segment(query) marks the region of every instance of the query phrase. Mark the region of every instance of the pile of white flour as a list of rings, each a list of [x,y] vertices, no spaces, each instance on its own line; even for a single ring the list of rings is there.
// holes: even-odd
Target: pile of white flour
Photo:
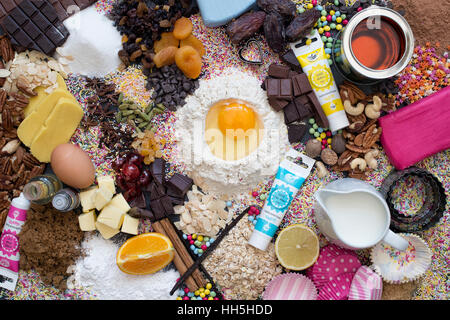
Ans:
[[[175,133],[177,144],[179,161],[185,165],[187,172],[197,185],[207,191],[225,195],[234,195],[248,191],[266,178],[275,174],[282,158],[290,145],[288,139],[287,130],[282,112],[275,112],[268,103],[267,94],[260,86],[258,79],[253,76],[236,69],[227,69],[221,76],[208,80],[200,80],[198,89],[190,96],[186,98],[186,104],[177,110],[176,114]],[[205,140],[205,119],[210,107],[220,100],[233,98],[248,101],[253,106],[263,123],[264,133],[263,138],[257,150],[246,157],[233,161],[227,161],[214,156],[210,150]]]
[[[180,275],[175,269],[164,269],[153,274],[147,275],[130,275],[123,272],[116,266],[116,254],[119,249],[119,245],[110,240],[105,240],[99,235],[92,234],[86,237],[82,244],[82,248],[86,252],[86,256],[79,259],[76,264],[71,267],[73,273],[67,281],[69,289],[78,288],[88,288],[99,300],[172,300],[176,299],[176,293],[172,296],[168,295],[170,291],[175,284]]]

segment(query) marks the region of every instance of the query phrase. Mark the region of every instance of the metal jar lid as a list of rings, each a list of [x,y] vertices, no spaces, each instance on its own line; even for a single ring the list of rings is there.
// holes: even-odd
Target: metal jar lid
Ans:
[[[392,77],[401,72],[409,63],[412,57],[414,49],[414,38],[412,30],[405,18],[395,11],[391,9],[377,6],[371,6],[354,15],[345,28],[342,35],[342,50],[351,68],[359,74],[372,79],[384,79]],[[397,24],[402,33],[405,40],[405,49],[403,55],[397,63],[388,69],[380,70],[371,69],[363,65],[355,58],[351,45],[351,41],[355,28],[365,19],[376,16],[385,17]]]

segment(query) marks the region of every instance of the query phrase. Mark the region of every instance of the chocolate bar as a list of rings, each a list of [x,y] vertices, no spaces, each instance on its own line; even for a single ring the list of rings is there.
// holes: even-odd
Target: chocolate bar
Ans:
[[[129,215],[135,218],[147,218],[152,222],[156,221],[153,213],[151,210],[139,208],[137,207],[132,207],[128,212]]]
[[[271,78],[267,79],[265,84],[267,92],[268,97],[270,98],[274,98],[286,100],[292,100],[292,83],[291,79],[278,79]]]
[[[60,20],[63,21],[75,13],[88,7],[97,1],[98,0],[48,0],[52,5],[55,9]]]
[[[184,175],[177,173],[175,173],[166,183],[167,186],[170,187],[172,192],[177,192],[179,197],[180,196],[184,196],[187,192],[192,186],[194,181],[190,178]]]
[[[273,64],[270,65],[268,69],[268,75],[275,78],[281,79],[285,78],[289,78],[290,68],[287,66],[273,63]]]
[[[301,66],[295,54],[292,49],[290,49],[280,57],[283,62],[284,62],[292,68],[293,70],[300,71],[302,70]]]
[[[63,21],[80,10],[82,10],[95,3],[98,0],[48,0],[55,10],[57,14],[60,21]],[[13,9],[23,0],[0,0],[0,21]]]
[[[161,202],[160,198],[156,199],[155,199],[150,202],[150,207],[153,213],[155,220],[160,220],[166,217],[165,210],[165,209],[162,202]]]
[[[184,204],[185,199],[184,196],[180,195],[178,191],[174,191],[171,187],[169,187],[166,189],[166,193],[170,198],[173,204],[178,205]]]
[[[154,180],[161,185],[163,185],[165,172],[166,162],[164,159],[160,158],[156,158],[150,165],[150,172]]]
[[[274,110],[278,112],[280,111],[289,104],[289,101],[281,99],[274,98],[270,97],[272,98],[268,98],[269,103],[270,105]]]
[[[285,118],[285,124],[289,124],[296,121],[300,121],[305,119],[313,115],[310,101],[307,96],[301,96],[296,98],[291,102],[283,109]]]
[[[158,183],[154,180],[149,184],[150,200],[158,199],[164,195],[165,195],[165,191],[163,185],[162,185]]]
[[[292,143],[300,142],[305,134],[307,129],[307,128],[306,124],[291,124],[287,126],[288,132],[288,137],[289,141],[292,145]]]
[[[47,55],[52,55],[57,47],[62,46],[67,39],[69,35],[68,31],[59,19],[54,8],[49,2],[41,0],[32,1],[28,0],[22,0],[22,2],[10,11],[4,18],[2,22],[2,27],[8,34],[13,45],[27,49],[40,51]]]
[[[328,118],[326,116],[314,92],[311,92],[307,94],[307,95],[312,104],[313,109],[314,113],[316,116],[316,122],[323,128],[328,128],[329,126]]]
[[[306,74],[302,73],[303,74],[298,74],[292,77],[293,95],[297,97],[297,96],[304,95],[312,91],[312,88],[308,78]]]

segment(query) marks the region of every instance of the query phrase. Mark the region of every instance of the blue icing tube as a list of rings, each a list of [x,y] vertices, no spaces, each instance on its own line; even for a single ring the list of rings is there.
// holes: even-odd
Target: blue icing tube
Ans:
[[[253,8],[256,8],[256,0],[226,0],[228,1],[220,0],[197,0],[197,2],[202,18],[206,27],[216,27],[221,26],[226,24],[234,18],[239,16]]]
[[[315,160],[305,155],[300,153],[293,149],[287,152],[285,159],[281,162],[269,195],[258,219],[256,223],[255,228],[249,240],[249,244],[261,250],[265,250],[275,234],[293,199],[310,173],[315,162]]]

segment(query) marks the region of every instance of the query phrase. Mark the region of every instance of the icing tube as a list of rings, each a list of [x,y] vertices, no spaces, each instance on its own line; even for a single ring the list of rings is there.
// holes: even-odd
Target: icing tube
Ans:
[[[349,124],[340,95],[329,64],[324,48],[323,42],[316,28],[313,33],[306,38],[312,41],[307,45],[303,39],[290,45],[301,66],[303,71],[307,74],[309,81],[320,104],[329,122],[329,129],[334,132],[348,126]]]
[[[280,224],[292,201],[303,183],[308,176],[316,160],[304,155],[291,148],[287,153],[285,159],[281,162],[269,195],[259,216],[253,232],[249,240],[249,244],[261,250],[265,250],[275,234]]]
[[[31,203],[26,199],[22,193],[21,193],[19,197],[12,200],[8,214],[0,239],[0,287],[1,287],[14,292],[18,278],[19,266],[19,242],[18,235],[22,227],[26,220],[27,215],[27,211],[30,207]]]

